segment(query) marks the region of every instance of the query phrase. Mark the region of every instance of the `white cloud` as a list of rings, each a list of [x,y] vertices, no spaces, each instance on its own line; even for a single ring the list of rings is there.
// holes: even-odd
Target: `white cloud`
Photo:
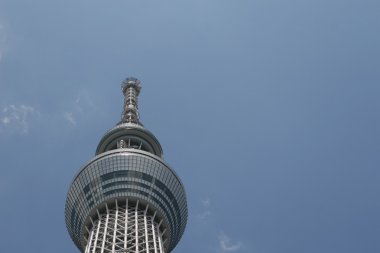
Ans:
[[[74,117],[73,118],[73,113],[71,112],[65,112],[64,114],[64,118],[70,123],[75,126],[77,123]]]
[[[9,105],[2,108],[0,114],[0,132],[13,133],[27,134],[29,130],[30,125],[29,125],[32,118],[40,114],[36,109],[31,106],[25,105]]]
[[[221,232],[218,238],[219,239],[219,243],[220,251],[223,252],[235,252],[241,249],[242,245],[242,244],[240,241],[233,243],[231,239],[225,233]]]

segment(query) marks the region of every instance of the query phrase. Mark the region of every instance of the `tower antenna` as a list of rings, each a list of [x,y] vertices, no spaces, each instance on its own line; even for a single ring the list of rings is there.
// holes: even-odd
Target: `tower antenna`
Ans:
[[[124,94],[124,106],[122,114],[122,118],[120,123],[131,123],[135,124],[142,125],[140,121],[139,122],[138,101],[138,96],[140,92],[141,88],[140,82],[137,78],[131,77],[129,77],[123,81],[121,86],[123,94]]]

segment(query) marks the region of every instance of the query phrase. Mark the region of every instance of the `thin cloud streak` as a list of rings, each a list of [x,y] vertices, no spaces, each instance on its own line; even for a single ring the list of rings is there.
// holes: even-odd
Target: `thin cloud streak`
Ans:
[[[201,200],[202,205],[204,210],[203,211],[202,213],[197,216],[199,218],[197,219],[203,220],[207,218],[207,217],[211,215],[210,206],[210,199],[208,198]]]
[[[201,220],[203,220],[207,218],[207,217],[211,215],[211,212],[207,210],[202,213],[198,215],[198,218]]]

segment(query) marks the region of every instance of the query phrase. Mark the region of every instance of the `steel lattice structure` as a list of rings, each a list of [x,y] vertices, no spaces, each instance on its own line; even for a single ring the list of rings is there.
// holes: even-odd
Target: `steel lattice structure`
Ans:
[[[122,90],[125,98],[122,120],[102,137],[97,148],[95,157],[79,170],[70,187],[65,206],[65,219],[70,236],[81,252],[86,253],[169,253],[178,243],[184,231],[187,220],[187,206],[184,188],[180,180],[173,170],[164,162],[162,148],[155,136],[140,123],[138,110],[137,99],[141,88],[140,83],[136,78],[127,78],[122,85]]]
[[[162,232],[160,228],[161,224],[154,221],[155,219],[155,214],[152,215],[148,213],[149,206],[143,207],[138,201],[134,204],[129,203],[127,198],[123,206],[116,199],[115,206],[110,208],[106,204],[106,212],[102,214],[98,213],[98,220],[93,221],[93,225],[89,235],[88,242],[86,248],[85,253],[119,253],[130,252],[163,253],[163,245]]]

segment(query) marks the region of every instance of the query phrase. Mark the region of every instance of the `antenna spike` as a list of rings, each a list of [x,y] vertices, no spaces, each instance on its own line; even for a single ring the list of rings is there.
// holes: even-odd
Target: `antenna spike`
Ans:
[[[142,125],[140,121],[139,122],[138,101],[138,96],[140,92],[141,89],[140,82],[137,78],[131,77],[129,77],[123,81],[121,87],[122,87],[122,91],[124,95],[124,106],[122,115],[122,119],[120,123],[132,123],[140,125]]]

